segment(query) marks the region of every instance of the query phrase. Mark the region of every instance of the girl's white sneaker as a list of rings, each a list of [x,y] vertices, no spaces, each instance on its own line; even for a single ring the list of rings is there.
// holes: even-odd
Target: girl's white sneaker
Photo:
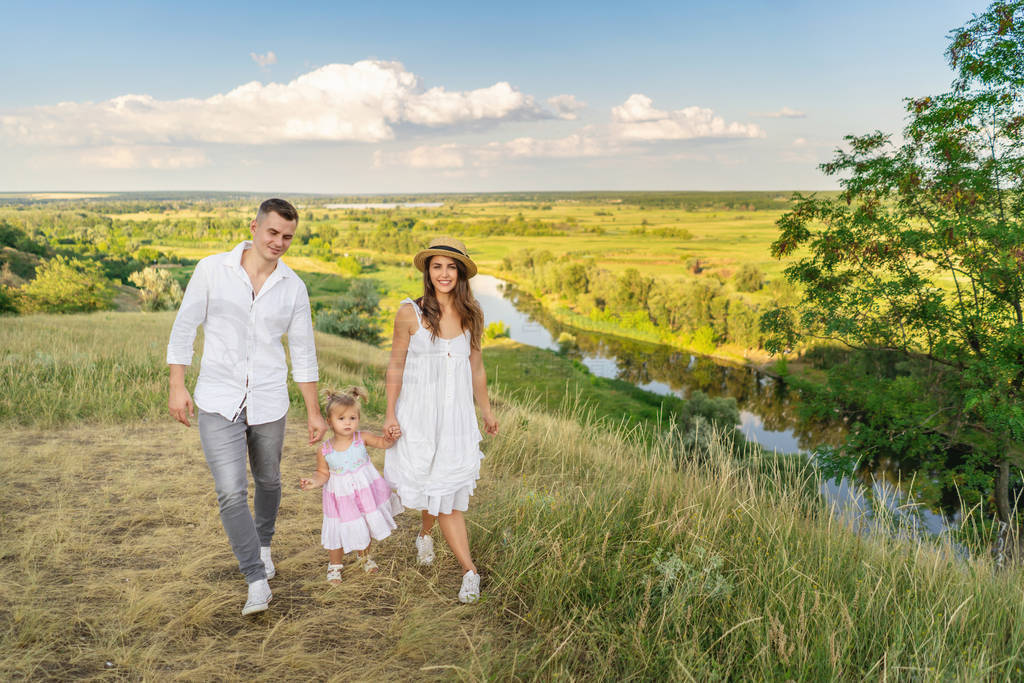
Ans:
[[[421,565],[431,565],[435,557],[432,537],[429,535],[417,535],[415,542],[417,553],[418,563]]]
[[[248,584],[248,592],[247,601],[242,610],[242,616],[247,615],[267,610],[272,597],[272,593],[266,580],[259,580]]]
[[[471,570],[464,574],[461,588],[459,592],[459,600],[463,603],[471,603],[476,601],[480,595],[480,575]]]

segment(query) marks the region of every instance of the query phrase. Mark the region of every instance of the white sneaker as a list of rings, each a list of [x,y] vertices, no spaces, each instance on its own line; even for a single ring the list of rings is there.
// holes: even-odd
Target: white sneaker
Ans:
[[[271,548],[268,546],[261,546],[260,551],[261,560],[264,564],[267,580],[274,578],[276,574],[276,570],[271,557]]]
[[[431,565],[435,557],[432,537],[429,535],[417,535],[415,542],[418,561],[420,565]]]
[[[242,610],[242,616],[247,615],[267,610],[272,597],[270,588],[266,580],[258,580],[248,585],[248,594],[246,603]]]
[[[461,588],[459,592],[459,600],[463,603],[471,603],[476,601],[480,595],[480,575],[471,570],[464,574]]]

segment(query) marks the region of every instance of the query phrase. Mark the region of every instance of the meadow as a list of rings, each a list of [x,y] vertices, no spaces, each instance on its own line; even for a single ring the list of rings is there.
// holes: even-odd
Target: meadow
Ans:
[[[878,534],[834,517],[814,494],[813,472],[786,459],[736,459],[722,447],[688,448],[678,434],[618,423],[577,393],[541,399],[528,391],[535,378],[507,373],[495,380],[494,401],[502,432],[486,441],[482,480],[468,516],[473,547],[484,579],[484,599],[471,607],[456,604],[457,564],[447,551],[426,571],[415,564],[411,541],[418,522],[406,512],[397,532],[374,552],[383,572],[372,578],[348,568],[343,585],[332,589],[322,579],[325,554],[318,546],[319,499],[286,485],[274,550],[279,573],[271,610],[255,618],[240,618],[241,581],[221,529],[197,434],[166,418],[164,346],[173,313],[94,314],[6,318],[0,330],[0,441],[5,444],[0,487],[0,677],[7,679],[230,679],[605,680],[1017,680],[1024,674],[1024,603],[1020,568],[998,570],[984,553],[965,556],[945,539],[922,539],[899,527]],[[365,423],[379,428],[383,407],[380,380],[387,353],[354,341],[317,335],[324,384],[362,382],[372,391]],[[286,484],[307,473],[313,462],[297,411],[288,430],[283,463]]]

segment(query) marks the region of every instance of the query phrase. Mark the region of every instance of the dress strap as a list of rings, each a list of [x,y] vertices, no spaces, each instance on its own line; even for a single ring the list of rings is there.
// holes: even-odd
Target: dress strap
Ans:
[[[330,440],[324,441],[321,447],[321,454],[325,456],[331,452]]]
[[[422,326],[422,313],[420,308],[414,300],[410,298],[406,298],[400,303],[402,304],[407,303],[411,304],[416,315],[418,321]]]

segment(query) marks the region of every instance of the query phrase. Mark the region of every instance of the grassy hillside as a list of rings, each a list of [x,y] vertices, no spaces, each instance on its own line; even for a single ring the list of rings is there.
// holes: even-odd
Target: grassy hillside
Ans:
[[[560,412],[535,398],[522,401],[513,386],[495,393],[501,434],[486,440],[483,478],[468,515],[472,544],[484,581],[484,600],[469,607],[455,603],[459,577],[451,554],[442,550],[437,565],[425,571],[414,563],[415,515],[402,515],[398,532],[375,550],[383,571],[373,578],[347,568],[343,585],[332,589],[321,579],[327,554],[319,548],[319,499],[292,486],[313,464],[298,418],[290,423],[283,464],[286,487],[275,545],[279,574],[270,611],[253,619],[238,616],[245,593],[220,525],[197,434],[164,418],[163,347],[171,316],[136,314],[8,318],[0,328],[0,478],[0,678],[87,678],[150,679],[529,679],[1014,680],[1024,675],[1024,604],[1020,569],[998,572],[985,557],[963,559],[944,542],[860,533],[834,518],[804,486],[807,473],[780,462],[739,463],[714,446],[695,453],[676,436],[644,434],[641,427],[616,427],[571,399]],[[382,405],[377,378],[386,359],[385,352],[335,338],[319,337],[321,364],[330,384],[359,380],[372,385],[366,423],[379,427]]]

